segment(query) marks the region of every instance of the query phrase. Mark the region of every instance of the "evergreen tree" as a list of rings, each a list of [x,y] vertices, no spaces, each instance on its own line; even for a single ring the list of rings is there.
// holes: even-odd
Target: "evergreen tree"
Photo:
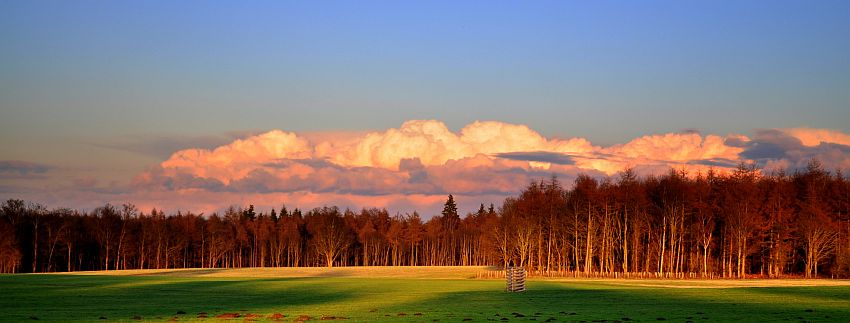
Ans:
[[[249,207],[247,210],[243,211],[243,217],[249,219],[249,220],[253,220],[256,218],[256,214],[254,210],[254,206],[253,205],[249,205]]]
[[[442,217],[444,225],[444,232],[448,233],[449,235],[453,235],[455,230],[457,229],[460,222],[456,204],[452,195],[449,195],[442,212]]]
[[[445,204],[443,209],[442,214],[445,218],[458,218],[457,206],[452,195],[450,194]]]

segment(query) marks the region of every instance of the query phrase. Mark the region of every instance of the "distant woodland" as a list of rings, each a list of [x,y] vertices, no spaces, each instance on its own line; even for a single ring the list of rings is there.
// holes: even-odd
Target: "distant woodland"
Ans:
[[[426,221],[417,213],[391,215],[384,209],[342,210],[334,206],[305,210],[284,206],[266,213],[256,212],[253,206],[230,208],[222,214],[164,213],[157,210],[142,211],[131,205],[105,205],[86,213],[68,209],[51,209],[14,199],[3,202],[0,212],[0,272],[62,272],[67,271],[166,268],[215,268],[301,266],[420,266],[465,265],[521,266],[538,275],[697,277],[731,278],[780,277],[850,277],[850,181],[841,173],[826,170],[815,160],[805,170],[764,174],[752,166],[742,165],[729,174],[689,174],[674,170],[662,176],[638,177],[631,169],[605,180],[582,175],[567,186],[554,177],[530,183],[516,196],[508,198],[500,205],[482,205],[475,213],[459,214],[453,197],[449,194],[442,213]]]

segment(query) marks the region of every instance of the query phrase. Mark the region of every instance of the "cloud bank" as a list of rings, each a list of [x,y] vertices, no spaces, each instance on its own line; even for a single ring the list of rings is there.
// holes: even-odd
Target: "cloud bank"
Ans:
[[[768,170],[804,167],[812,158],[817,158],[828,168],[850,168],[850,136],[835,130],[801,128],[756,130],[754,136],[702,134],[693,131],[646,135],[624,143],[605,147],[594,145],[585,138],[547,138],[526,126],[492,121],[476,121],[453,133],[443,122],[432,120],[414,120],[384,131],[353,133],[314,133],[304,134],[275,130],[237,140],[213,149],[188,149],[177,151],[160,164],[135,177],[132,184],[135,190],[153,195],[166,191],[185,200],[207,201],[199,204],[207,208],[227,197],[241,197],[233,203],[248,199],[247,203],[274,205],[285,202],[311,207],[326,204],[387,207],[395,205],[415,209],[435,209],[446,194],[470,197],[470,206],[482,202],[497,203],[504,197],[515,193],[530,181],[555,175],[568,183],[580,173],[596,176],[612,176],[629,167],[641,175],[660,174],[672,168],[683,169],[693,174],[710,170],[721,172],[730,171],[742,162],[755,163]]]
[[[69,189],[23,190],[8,186],[0,187],[0,192],[25,194],[19,197],[53,205],[91,209],[104,203],[135,203],[143,209],[156,208],[210,213],[232,205],[254,205],[261,209],[278,208],[284,203],[291,207],[309,208],[326,205],[356,208],[365,207],[385,207],[394,212],[421,211],[426,217],[438,213],[447,194],[454,194],[463,211],[476,210],[479,203],[500,203],[505,197],[515,194],[531,181],[557,175],[567,186],[581,173],[599,177],[613,176],[629,167],[641,175],[662,174],[671,168],[687,170],[690,174],[732,171],[740,162],[755,163],[766,171],[803,168],[811,159],[817,159],[829,170],[850,168],[850,135],[835,130],[804,128],[755,130],[750,136],[739,134],[703,134],[693,131],[645,135],[624,143],[607,146],[595,145],[585,138],[548,138],[526,126],[492,121],[476,121],[455,132],[436,120],[413,120],[391,129],[369,132],[324,132],[298,133],[275,130],[243,137],[210,149],[198,148],[179,150],[162,162],[135,176],[129,186],[111,184],[101,187],[96,179],[71,181]],[[44,176],[50,168],[44,165],[15,161],[2,161],[0,165],[0,177],[21,177]]]

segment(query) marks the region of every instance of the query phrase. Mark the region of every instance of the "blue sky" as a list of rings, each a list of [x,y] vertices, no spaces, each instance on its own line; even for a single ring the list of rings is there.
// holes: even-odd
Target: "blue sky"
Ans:
[[[0,55],[2,108],[10,114],[3,126],[17,133],[35,126],[50,132],[63,125],[73,128],[98,123],[97,129],[62,130],[91,136],[147,132],[197,132],[283,128],[292,130],[385,128],[409,119],[436,118],[456,127],[476,119],[494,119],[529,124],[550,135],[581,136],[612,142],[645,133],[695,128],[718,132],[747,131],[753,128],[803,125],[847,129],[850,77],[850,5],[845,1],[802,1],[538,2],[424,2],[201,2],[5,1],[0,14],[0,32],[5,48]]]
[[[171,150],[196,147],[211,148],[245,134],[275,129],[300,132],[387,129],[413,119],[437,119],[455,131],[475,120],[495,120],[526,125],[551,138],[585,137],[600,145],[618,144],[641,135],[695,129],[708,133],[747,133],[763,128],[815,127],[850,132],[850,1],[542,1],[538,2],[450,1],[397,2],[332,1],[2,1],[0,9],[0,158],[54,165],[67,171],[69,179],[79,173],[118,180],[160,161]]]

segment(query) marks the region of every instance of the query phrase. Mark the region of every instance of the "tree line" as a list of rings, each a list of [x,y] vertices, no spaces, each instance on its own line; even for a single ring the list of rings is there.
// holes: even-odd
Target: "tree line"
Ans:
[[[751,165],[742,164],[732,173],[691,174],[674,170],[660,176],[639,177],[631,170],[603,179],[580,175],[568,189],[554,177],[529,183],[517,196],[509,197],[499,206],[481,204],[478,210],[460,217],[454,198],[450,194],[441,213],[424,222],[419,213],[390,215],[385,209],[341,210],[336,207],[323,207],[305,211],[295,208],[256,212],[253,207],[231,207],[221,214],[142,212],[129,203],[118,207],[106,204],[87,213],[64,208],[48,210],[39,205],[12,198],[0,207],[0,272],[55,272],[87,270],[328,266],[430,266],[459,265],[522,266],[537,274],[579,274],[650,273],[667,277],[722,277],[729,278],[806,276],[850,277],[850,182],[840,171],[828,172],[815,160],[805,169],[791,173],[779,172],[764,174]]]

